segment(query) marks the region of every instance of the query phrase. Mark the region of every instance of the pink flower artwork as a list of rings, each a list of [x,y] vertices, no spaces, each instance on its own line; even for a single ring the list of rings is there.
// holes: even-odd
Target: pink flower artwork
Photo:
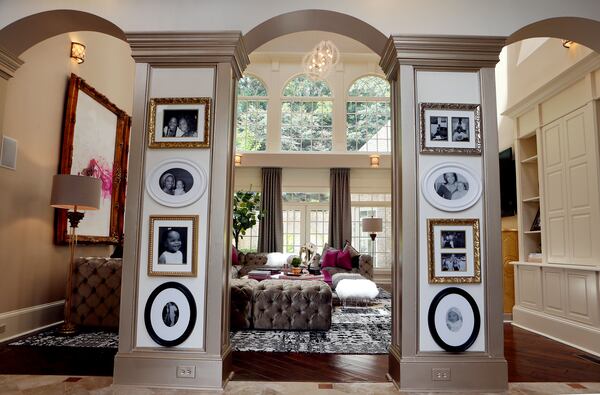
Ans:
[[[101,190],[103,199],[110,199],[112,194],[113,176],[113,172],[111,166],[103,159],[96,159],[92,158],[89,163],[87,167],[82,170],[80,174],[82,175],[94,177],[100,179],[102,183]]]

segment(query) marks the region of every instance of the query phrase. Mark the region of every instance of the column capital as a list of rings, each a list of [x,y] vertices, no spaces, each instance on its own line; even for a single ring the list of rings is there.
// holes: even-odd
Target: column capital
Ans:
[[[0,78],[8,80],[14,76],[14,74],[21,65],[25,62],[17,56],[8,51],[5,47],[0,46]]]
[[[219,31],[217,32],[162,32],[158,33],[142,32],[134,32],[126,33],[127,41],[131,47],[134,60],[139,63],[150,63],[155,65],[176,66],[184,64],[188,65],[196,63],[230,63],[237,78],[241,78],[243,72],[249,63],[249,60],[241,31]]]

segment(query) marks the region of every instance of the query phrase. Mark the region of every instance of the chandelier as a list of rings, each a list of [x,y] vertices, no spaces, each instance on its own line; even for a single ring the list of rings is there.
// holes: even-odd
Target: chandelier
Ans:
[[[314,80],[323,79],[328,76],[331,71],[339,61],[339,49],[330,41],[322,41],[314,47],[313,50],[305,55],[303,61],[304,70],[307,75]]]

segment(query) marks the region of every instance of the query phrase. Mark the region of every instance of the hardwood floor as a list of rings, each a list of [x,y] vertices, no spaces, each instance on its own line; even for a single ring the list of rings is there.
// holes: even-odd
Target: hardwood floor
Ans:
[[[388,355],[347,355],[325,354],[281,353],[233,352],[233,363],[235,374],[232,380],[257,381],[365,382],[385,382],[388,366]],[[505,324],[505,354],[508,364],[509,382],[600,382],[600,363],[595,363],[580,356],[594,357],[579,350],[562,344],[539,335]],[[17,347],[0,344],[0,374],[31,374],[112,376],[115,349],[89,349],[38,347]]]

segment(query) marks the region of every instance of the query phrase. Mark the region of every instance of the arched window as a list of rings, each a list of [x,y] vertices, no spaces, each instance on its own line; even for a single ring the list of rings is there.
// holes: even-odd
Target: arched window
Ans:
[[[385,79],[375,76],[366,76],[355,81],[349,89],[348,96],[346,117],[347,123],[347,151],[377,152],[391,152],[391,137],[390,132],[391,128],[390,111],[390,85]]]
[[[333,106],[331,90],[325,81],[315,81],[304,75],[299,75],[288,82],[283,91],[281,122],[281,145],[283,151],[330,151],[332,147],[332,118]]]
[[[266,150],[267,123],[267,107],[268,101],[266,88],[261,81],[254,77],[246,75],[238,83],[237,127],[236,134],[236,147],[238,151],[262,151]]]

